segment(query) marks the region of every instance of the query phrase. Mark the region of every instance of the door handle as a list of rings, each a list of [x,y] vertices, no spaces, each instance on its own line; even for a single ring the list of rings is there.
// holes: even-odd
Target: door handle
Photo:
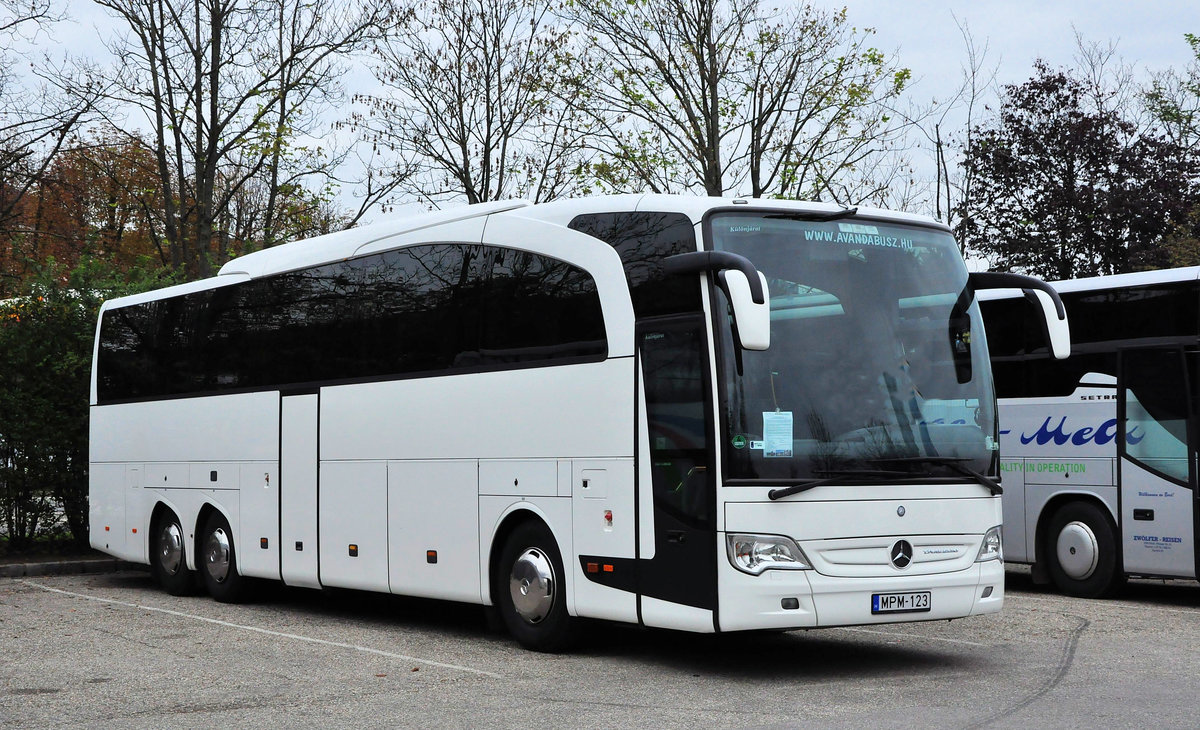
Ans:
[[[1135,508],[1133,511],[1133,519],[1140,521],[1154,521],[1154,509],[1141,509]]]
[[[666,533],[668,543],[682,543],[686,541],[686,532],[679,530],[668,530]]]

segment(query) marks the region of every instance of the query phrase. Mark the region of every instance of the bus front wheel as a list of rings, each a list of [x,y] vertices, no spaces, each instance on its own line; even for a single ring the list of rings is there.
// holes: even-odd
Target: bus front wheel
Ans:
[[[151,532],[153,542],[152,547],[151,571],[155,580],[167,593],[177,596],[190,595],[195,584],[193,572],[187,568],[184,533],[180,521],[172,512],[167,511],[161,514],[156,520]]]
[[[493,596],[508,630],[521,645],[534,651],[553,652],[567,648],[574,636],[574,622],[566,610],[564,574],[561,556],[551,533],[543,524],[525,523],[516,528],[506,541],[501,556],[493,589]]]
[[[1117,539],[1112,523],[1098,506],[1089,502],[1071,502],[1059,508],[1050,522],[1043,549],[1051,578],[1060,591],[1075,597],[1095,598],[1110,595],[1120,584],[1123,573],[1119,564]]]
[[[243,599],[246,588],[246,579],[238,572],[236,560],[236,551],[231,530],[227,520],[221,513],[214,511],[207,519],[201,542],[201,551],[200,556],[203,566],[200,570],[208,592],[217,602],[234,603]]]

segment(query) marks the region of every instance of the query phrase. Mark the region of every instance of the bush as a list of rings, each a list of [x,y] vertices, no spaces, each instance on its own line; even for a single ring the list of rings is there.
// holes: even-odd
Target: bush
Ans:
[[[137,270],[122,275],[98,261],[85,260],[68,272],[51,260],[41,265],[20,296],[0,303],[0,531],[6,533],[9,551],[29,550],[37,539],[67,533],[79,544],[86,544],[88,508],[88,417],[91,365],[97,313],[102,300],[163,285],[167,278],[165,272]]]

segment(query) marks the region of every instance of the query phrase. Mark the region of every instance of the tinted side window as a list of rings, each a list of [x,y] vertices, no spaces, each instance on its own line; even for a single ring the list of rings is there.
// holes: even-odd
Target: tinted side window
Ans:
[[[173,298],[106,311],[102,324],[98,381],[99,401],[108,401],[435,373],[603,358],[607,351],[601,304],[594,280],[585,271],[549,257],[514,250],[468,244],[436,244],[401,249]]]
[[[662,260],[668,256],[697,250],[694,226],[686,215],[675,213],[629,212],[579,215],[568,226],[612,245],[622,260],[629,285],[635,314],[639,318],[665,314],[698,311],[701,305],[700,290],[694,277],[669,277],[662,271]]]
[[[607,349],[602,310],[595,282],[589,274],[567,263],[532,253],[509,249],[489,248],[485,250],[484,283],[479,305],[480,359],[484,362],[526,362],[603,355]]]
[[[1154,337],[1195,336],[1200,330],[1200,295],[1195,284],[1175,284],[1134,287],[1095,292],[1066,293],[1062,296],[1070,319],[1072,341],[1076,343],[1106,342]]]

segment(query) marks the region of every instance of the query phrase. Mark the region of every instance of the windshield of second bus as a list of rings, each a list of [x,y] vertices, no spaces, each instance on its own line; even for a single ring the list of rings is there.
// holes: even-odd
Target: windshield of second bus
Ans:
[[[726,479],[763,480],[817,479],[856,473],[868,482],[917,476],[962,476],[964,469],[992,473],[996,445],[991,373],[977,305],[966,297],[967,272],[954,239],[945,231],[852,218],[825,222],[799,220],[765,212],[716,214],[709,222],[710,247],[740,254],[750,259],[768,280],[771,310],[771,346],[766,352],[741,351],[742,370],[739,374],[728,325],[722,333]]]

